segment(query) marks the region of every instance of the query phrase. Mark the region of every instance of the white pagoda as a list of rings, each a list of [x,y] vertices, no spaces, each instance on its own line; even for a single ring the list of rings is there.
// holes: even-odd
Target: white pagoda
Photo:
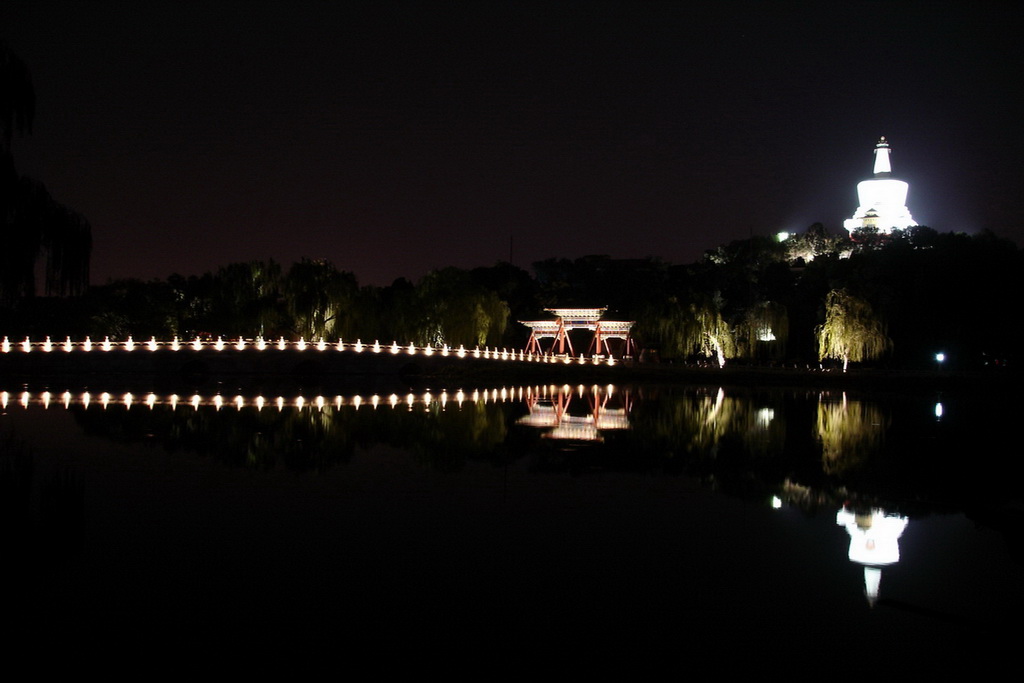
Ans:
[[[905,204],[909,187],[907,182],[892,177],[889,145],[884,135],[875,146],[874,174],[873,178],[862,181],[857,186],[859,205],[853,217],[844,222],[844,227],[852,233],[860,228],[876,228],[880,234],[890,234],[895,230],[902,230],[917,225]]]

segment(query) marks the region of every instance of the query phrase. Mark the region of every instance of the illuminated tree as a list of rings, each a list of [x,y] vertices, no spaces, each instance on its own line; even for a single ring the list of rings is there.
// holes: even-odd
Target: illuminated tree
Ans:
[[[842,359],[843,363],[843,371],[847,370],[849,361],[859,362],[877,358],[891,348],[892,343],[887,335],[884,324],[877,318],[868,302],[853,295],[844,289],[830,291],[827,296],[825,323],[816,328],[819,350],[819,361],[828,358]]]
[[[350,309],[355,298],[358,288],[355,277],[352,273],[340,271],[327,261],[303,259],[290,268],[282,284],[282,288],[289,314],[293,317],[294,330],[297,335],[310,340],[334,336],[339,323],[339,317]]]
[[[694,321],[696,328],[697,347],[701,354],[709,357],[714,356],[719,366],[723,367],[727,358],[736,357],[736,343],[734,331],[722,315],[723,301],[717,293],[715,295],[695,302],[692,307]]]
[[[775,302],[764,301],[756,304],[747,310],[742,321],[736,331],[736,343],[741,357],[754,358],[764,355],[776,359],[784,357],[789,325],[786,307]]]
[[[420,308],[419,332],[417,336],[419,343],[476,346],[499,344],[507,326],[509,315],[509,307],[497,294],[474,284],[469,272],[451,266],[427,274],[417,285],[417,298]]]

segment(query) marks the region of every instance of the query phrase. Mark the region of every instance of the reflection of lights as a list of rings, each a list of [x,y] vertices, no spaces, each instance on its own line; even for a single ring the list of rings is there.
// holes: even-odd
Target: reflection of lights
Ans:
[[[769,407],[762,407],[757,412],[757,425],[762,428],[767,428],[774,418],[774,409]]]
[[[943,415],[943,406],[941,402],[936,402],[934,409],[934,414],[937,419],[941,419]]]
[[[460,408],[468,401],[482,404],[515,401],[531,401],[550,392],[552,398],[558,394],[588,392],[600,395],[607,391],[609,395],[614,391],[614,386],[604,387],[579,385],[572,387],[539,386],[499,387],[487,390],[475,390],[470,394],[460,389],[451,393],[443,389],[437,394],[428,390],[421,394],[410,392],[403,396],[391,393],[385,398],[378,393],[366,398],[357,395],[347,399],[340,395],[329,398],[322,395],[309,398],[300,395],[294,398],[278,397],[274,400],[258,396],[251,398],[251,404],[261,411],[269,401],[273,400],[281,412],[287,407],[302,410],[315,405],[319,411],[333,402],[339,410],[346,404],[358,408],[368,401],[375,409],[385,403],[393,409],[401,404],[412,412],[418,406],[429,412],[432,406],[439,406],[443,412],[450,401],[456,401]],[[152,410],[158,405],[169,405],[173,411],[183,399],[174,393],[164,398],[153,392],[147,392],[142,399],[129,392],[115,396],[108,392],[96,395],[105,409],[113,403],[129,408],[138,403],[144,403]],[[218,411],[231,404],[240,412],[250,401],[241,394],[230,397],[219,394],[207,396],[195,393],[183,401],[197,412],[207,405]],[[40,405],[46,408],[57,399],[57,394],[46,391],[34,394],[28,390],[17,393],[21,406]],[[578,419],[606,426],[600,428],[620,428],[608,425],[625,420],[621,409],[602,408],[600,419],[590,416]],[[87,408],[94,399],[89,392],[83,392],[78,399],[70,391],[63,391],[59,399],[67,409],[75,402]],[[0,396],[5,408],[12,395],[4,391]]]

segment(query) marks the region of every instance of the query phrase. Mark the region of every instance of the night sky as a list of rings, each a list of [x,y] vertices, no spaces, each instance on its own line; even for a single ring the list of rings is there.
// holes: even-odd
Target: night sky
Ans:
[[[401,276],[415,280],[436,266],[472,267],[510,260],[523,268],[542,258],[606,254],[619,259],[652,256],[674,263],[690,263],[714,246],[753,235],[804,229],[818,220],[836,235],[857,206],[855,183],[871,174],[873,145],[882,134],[892,142],[894,175],[910,182],[909,207],[916,221],[945,232],[990,230],[1024,245],[1021,11],[1012,3],[713,3],[636,3],[66,2],[6,0],[0,7],[0,37],[31,69],[38,101],[33,135],[13,141],[17,169],[45,183],[55,198],[82,213],[93,225],[92,281],[200,274],[231,262],[273,258],[286,266],[301,257],[325,258],[366,284],[384,285]]]

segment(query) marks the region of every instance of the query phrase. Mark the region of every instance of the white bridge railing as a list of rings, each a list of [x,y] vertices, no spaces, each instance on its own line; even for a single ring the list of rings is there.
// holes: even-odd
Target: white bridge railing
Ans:
[[[72,341],[69,337],[62,341],[54,341],[47,337],[41,341],[33,341],[27,337],[21,341],[11,341],[5,336],[0,343],[0,353],[76,353],[131,352],[142,353],[163,350],[186,353],[208,350],[219,351],[229,350],[267,352],[291,350],[296,351],[372,353],[377,354],[439,356],[465,358],[479,358],[506,361],[606,365],[614,365],[617,361],[610,356],[576,357],[564,355],[538,354],[504,348],[476,347],[468,349],[461,345],[457,349],[449,346],[417,346],[413,343],[400,345],[396,342],[384,345],[378,341],[367,343],[360,340],[353,342],[328,342],[321,338],[316,341],[278,339],[274,341],[258,337],[254,339],[195,338],[190,340],[175,338],[169,341],[152,338],[146,341],[136,341],[130,336],[124,340],[112,340],[107,336],[101,341],[95,341],[88,337],[80,341]]]

